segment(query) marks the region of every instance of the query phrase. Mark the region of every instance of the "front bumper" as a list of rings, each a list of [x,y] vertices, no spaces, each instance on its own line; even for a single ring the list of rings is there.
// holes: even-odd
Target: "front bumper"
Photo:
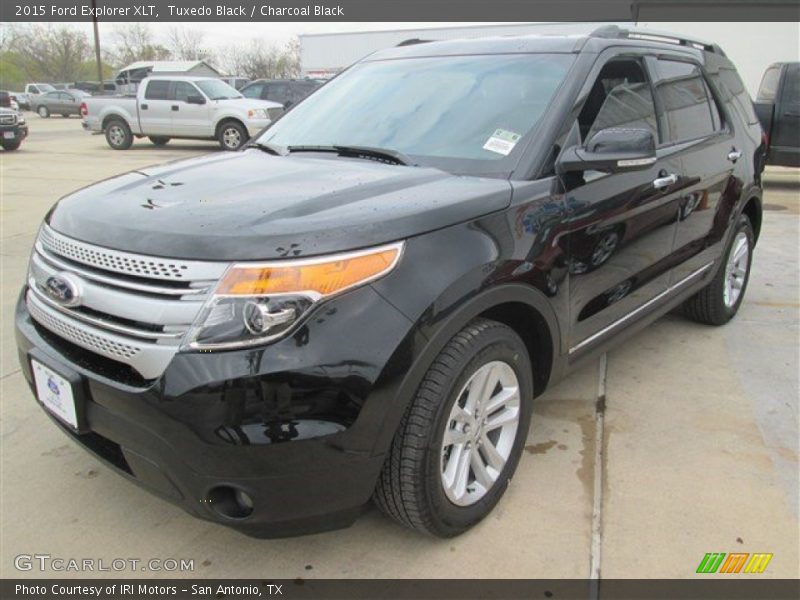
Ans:
[[[271,124],[271,119],[248,119],[245,123],[248,133],[249,137],[254,137],[256,135],[269,125]]]
[[[27,124],[17,124],[13,125],[0,125],[0,139],[8,141],[22,141],[28,136],[29,130]],[[15,137],[11,138],[6,137],[7,132],[13,133]]]
[[[122,366],[67,343],[31,319],[22,295],[16,309],[16,336],[22,372],[33,389],[30,357],[78,383],[86,432],[78,434],[53,417],[65,433],[129,479],[201,518],[217,522],[257,537],[281,537],[349,526],[369,501],[383,463],[383,451],[375,445],[404,367],[415,335],[408,320],[368,286],[348,293],[346,302],[334,300],[320,307],[295,335],[268,346],[240,351],[177,354],[161,378],[146,382],[127,380]],[[243,516],[231,508],[231,491],[243,491],[252,501],[252,513]],[[345,328],[357,318],[380,323],[380,327]]]

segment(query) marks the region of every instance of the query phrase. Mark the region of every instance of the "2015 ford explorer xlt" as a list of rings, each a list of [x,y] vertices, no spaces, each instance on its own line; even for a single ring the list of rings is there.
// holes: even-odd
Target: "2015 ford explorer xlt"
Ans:
[[[679,304],[697,321],[721,326],[734,316],[742,302],[761,221],[761,130],[731,61],[714,45],[605,28],[588,36],[503,38],[418,44],[382,51],[357,64],[293,108],[240,152],[205,156],[115,177],[65,197],[48,214],[37,239],[16,316],[20,361],[37,399],[63,431],[132,480],[195,514],[257,536],[285,535],[347,526],[373,497],[382,510],[408,527],[442,536],[459,534],[486,516],[500,499],[520,459],[535,396],[577,366]]]

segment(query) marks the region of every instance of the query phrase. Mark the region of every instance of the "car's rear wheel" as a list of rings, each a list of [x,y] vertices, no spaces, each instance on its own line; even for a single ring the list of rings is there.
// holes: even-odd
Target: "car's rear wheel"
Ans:
[[[39,106],[37,110],[38,115],[42,118],[48,118],[50,117],[50,113],[49,109],[45,106]]]
[[[748,217],[743,215],[739,219],[723,258],[724,263],[719,267],[713,280],[702,290],[683,304],[684,314],[693,320],[710,325],[723,325],[736,315],[743,300],[749,279],[754,243],[754,233]]]
[[[119,119],[113,119],[105,126],[105,135],[107,142],[112,149],[119,150],[125,150],[131,147],[133,141],[133,137],[129,127],[126,122]]]
[[[242,147],[249,139],[248,133],[242,124],[236,121],[231,120],[221,124],[218,131],[218,142],[223,150],[234,151]]]
[[[153,136],[149,136],[149,139],[154,145],[159,146],[163,146],[167,144],[170,140],[170,138],[168,137]]]
[[[476,319],[453,337],[431,365],[400,425],[386,459],[375,493],[376,502],[383,512],[405,525],[420,531],[444,537],[457,535],[467,530],[489,514],[502,496],[516,468],[526,438],[532,407],[533,388],[530,359],[524,342],[510,327],[492,320]]]
[[[70,116],[70,114],[68,113],[62,113],[61,117],[62,116],[64,118],[69,118]]]

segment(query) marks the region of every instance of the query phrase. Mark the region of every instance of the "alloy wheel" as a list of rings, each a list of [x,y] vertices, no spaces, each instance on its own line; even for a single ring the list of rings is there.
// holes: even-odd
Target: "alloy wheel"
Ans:
[[[441,481],[446,495],[450,501],[459,506],[470,506],[479,501],[494,486],[510,456],[518,432],[520,415],[520,392],[519,381],[513,368],[504,361],[493,361],[483,365],[474,372],[460,392],[451,410],[442,441]]]
[[[725,275],[723,297],[726,306],[729,308],[733,307],[739,299],[747,277],[747,273],[749,262],[749,241],[747,235],[744,231],[739,231],[736,236],[730,250],[725,269]]]

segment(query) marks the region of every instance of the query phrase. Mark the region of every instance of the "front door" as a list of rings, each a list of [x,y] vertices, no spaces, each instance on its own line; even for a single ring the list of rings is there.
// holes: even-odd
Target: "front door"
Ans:
[[[658,147],[656,162],[637,170],[607,173],[588,171],[564,179],[569,225],[558,241],[568,258],[570,319],[569,346],[571,355],[577,356],[600,342],[661,297],[668,287],[670,264],[680,195],[677,190],[681,166],[679,157],[671,149]],[[596,66],[584,92],[587,97],[576,121],[584,144],[595,132],[608,128],[630,127],[651,130],[656,140],[660,139],[652,88],[642,57],[618,56]]]
[[[172,134],[177,137],[210,137],[214,135],[213,125],[209,113],[209,103],[195,104],[189,102],[189,97],[197,97],[205,99],[205,97],[193,83],[182,81],[176,81],[170,95],[172,99]]]

